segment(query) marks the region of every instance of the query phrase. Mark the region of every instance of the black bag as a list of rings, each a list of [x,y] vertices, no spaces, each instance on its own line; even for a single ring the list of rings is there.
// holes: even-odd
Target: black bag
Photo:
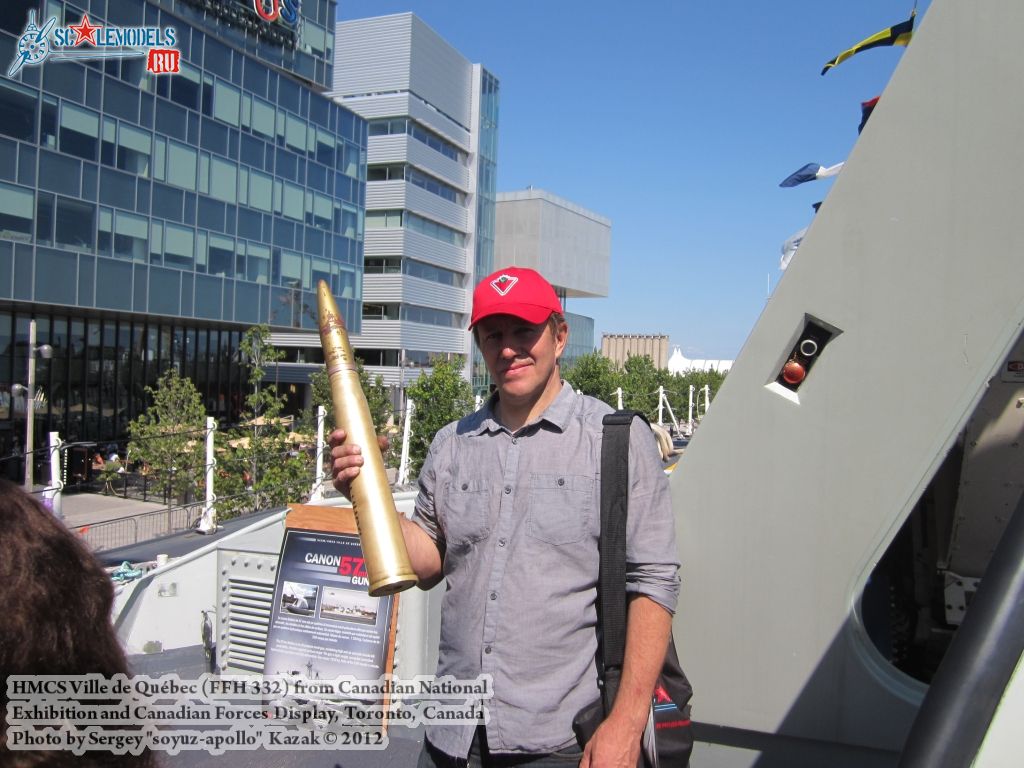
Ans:
[[[598,594],[598,667],[601,696],[577,714],[572,725],[580,746],[584,747],[612,707],[621,677],[625,646],[627,604],[625,587],[626,565],[626,521],[628,509],[628,454],[630,425],[635,417],[645,418],[641,414],[631,411],[619,411],[604,417],[601,469],[601,517],[600,570]],[[687,765],[694,744],[689,705],[692,689],[679,663],[673,639],[671,635],[663,667],[656,684],[648,724],[643,733],[641,748],[642,761],[646,768],[680,768]]]

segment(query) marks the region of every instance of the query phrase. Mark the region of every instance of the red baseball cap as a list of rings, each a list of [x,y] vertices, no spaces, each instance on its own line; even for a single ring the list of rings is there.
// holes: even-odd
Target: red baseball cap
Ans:
[[[535,324],[545,322],[552,313],[562,313],[562,307],[553,287],[535,270],[517,267],[505,267],[484,278],[474,290],[470,330],[484,317],[501,314],[511,315]]]

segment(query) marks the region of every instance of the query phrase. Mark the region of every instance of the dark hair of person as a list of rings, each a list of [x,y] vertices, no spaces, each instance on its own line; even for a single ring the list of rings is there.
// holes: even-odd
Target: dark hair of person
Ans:
[[[128,672],[126,659],[110,620],[114,589],[107,573],[81,540],[33,497],[6,480],[0,480],[0,604],[4,613],[0,626],[0,761],[0,765],[20,767],[77,765],[148,766],[156,764],[151,753],[118,756],[102,751],[87,751],[77,758],[71,751],[24,751],[7,749],[7,676],[12,675],[72,675],[98,673],[107,677]]]

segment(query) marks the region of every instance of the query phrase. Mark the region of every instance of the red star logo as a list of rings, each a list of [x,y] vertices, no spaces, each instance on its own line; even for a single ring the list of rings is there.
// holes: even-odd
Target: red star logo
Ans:
[[[95,46],[96,44],[95,32],[103,27],[92,25],[89,21],[87,14],[83,14],[80,24],[76,26],[70,24],[68,28],[75,31],[77,36],[73,44],[77,46],[84,42],[88,42]]]
[[[659,685],[655,688],[654,693],[655,703],[672,703],[672,700],[663,686]]]

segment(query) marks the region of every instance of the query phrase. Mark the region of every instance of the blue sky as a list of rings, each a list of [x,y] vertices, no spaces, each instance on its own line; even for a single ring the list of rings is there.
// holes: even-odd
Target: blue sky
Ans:
[[[598,345],[601,333],[663,333],[690,358],[735,358],[782,273],[778,268],[781,243],[812,220],[812,204],[827,195],[831,179],[782,190],[777,183],[808,161],[828,165],[844,160],[856,141],[861,102],[881,94],[905,48],[867,50],[820,77],[822,64],[856,42],[909,16],[913,0],[781,0],[775,3],[557,1],[524,0],[339,0],[339,20],[413,11],[471,61],[482,63],[501,80],[498,191],[509,191],[533,185],[571,200],[612,219],[612,260],[609,298],[568,301],[568,310],[594,317]],[[930,0],[919,0],[918,24],[926,12]]]

